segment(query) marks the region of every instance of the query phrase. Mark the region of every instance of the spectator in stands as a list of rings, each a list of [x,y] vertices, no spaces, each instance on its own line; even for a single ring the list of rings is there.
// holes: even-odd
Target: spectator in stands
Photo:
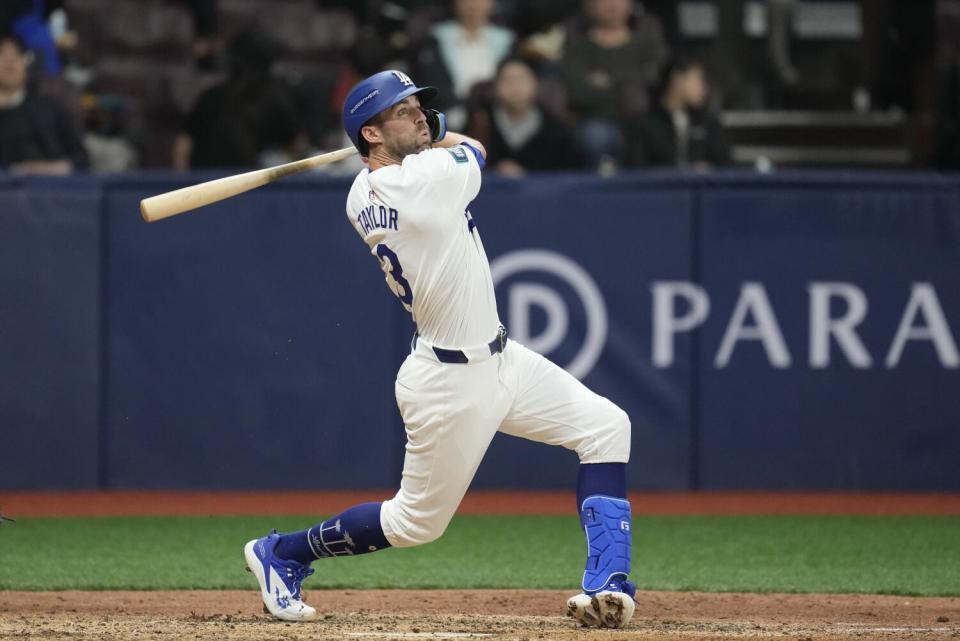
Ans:
[[[61,72],[61,64],[56,43],[47,22],[47,18],[53,10],[60,8],[63,0],[1,0],[0,5],[0,33],[12,32],[16,34],[28,50],[33,51],[39,58],[43,72],[53,77]]]
[[[85,93],[81,99],[84,135],[83,140],[90,159],[89,170],[95,173],[113,173],[134,170],[138,165],[138,152],[132,143],[128,128],[127,103],[119,96]]]
[[[509,58],[499,66],[494,86],[494,97],[492,103],[477,109],[472,113],[467,131],[483,142],[488,152],[487,163],[499,173],[519,178],[529,171],[573,169],[581,165],[571,133],[566,125],[537,105],[538,81],[533,69],[520,58]]]
[[[664,68],[658,91],[658,98],[647,113],[628,125],[627,134],[629,141],[623,164],[634,167],[669,166],[701,170],[716,166],[728,165],[731,161],[729,147],[719,120],[707,110],[708,86],[701,63],[691,58],[677,57]]]
[[[206,70],[213,70],[217,64],[217,56],[220,50],[219,31],[219,15],[218,0],[171,0],[187,7],[190,11],[193,19],[194,33],[192,52],[198,68]]]
[[[524,0],[513,5],[512,24],[516,30],[519,41],[517,48],[519,53],[526,59],[540,63],[539,69],[541,75],[559,63],[563,50],[563,46],[566,36],[566,24],[574,16],[578,15],[582,0]]]
[[[588,24],[584,33],[569,33],[561,62],[561,71],[568,94],[569,107],[579,119],[578,139],[591,165],[599,166],[608,160],[618,160],[624,148],[622,128],[624,121],[646,108],[645,89],[655,81],[659,68],[668,56],[668,49],[661,25],[656,18],[639,10],[635,16],[633,0],[585,0],[584,6]]]
[[[471,90],[477,83],[491,80],[495,76],[497,65],[510,53],[516,36],[509,30],[490,23],[495,6],[493,0],[453,0],[455,19],[442,22],[434,26],[431,32],[432,36],[416,56],[416,75],[418,82],[438,87],[440,91],[436,108],[446,111],[449,126],[454,130],[464,127],[467,113],[465,105]],[[448,102],[447,97],[452,97],[454,102]]]
[[[279,52],[279,45],[272,36],[256,28],[251,28],[235,36],[227,46],[228,78],[201,94],[186,120],[183,132],[175,140],[173,154],[174,167],[178,169],[255,167],[265,163],[265,154],[289,152],[298,140],[303,128],[297,111],[295,95],[289,86],[270,72]]]
[[[27,90],[28,53],[25,45],[15,34],[0,35],[0,169],[20,174],[65,175],[77,169],[87,169],[88,159],[78,127],[65,107],[53,97]]]

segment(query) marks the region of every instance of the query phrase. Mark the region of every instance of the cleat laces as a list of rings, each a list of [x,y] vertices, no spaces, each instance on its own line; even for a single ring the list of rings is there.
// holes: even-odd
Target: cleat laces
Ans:
[[[308,565],[299,565],[299,567],[285,567],[290,587],[291,597],[295,600],[301,600],[301,584],[306,578],[313,574],[315,570]]]

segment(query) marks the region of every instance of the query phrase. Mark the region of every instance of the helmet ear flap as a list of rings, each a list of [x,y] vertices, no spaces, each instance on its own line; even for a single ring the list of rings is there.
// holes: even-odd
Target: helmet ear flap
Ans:
[[[358,149],[361,156],[368,157],[369,155],[369,145],[368,143],[361,133],[359,137],[356,145]]]

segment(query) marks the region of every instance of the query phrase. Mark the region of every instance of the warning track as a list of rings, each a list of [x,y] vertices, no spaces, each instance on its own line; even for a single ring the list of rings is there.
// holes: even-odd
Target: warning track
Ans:
[[[388,499],[394,494],[393,490],[371,491],[207,492],[135,491],[27,492],[0,492],[0,510],[11,517],[202,515],[318,515],[338,512],[357,503]],[[719,492],[636,492],[629,494],[634,515],[746,515],[750,514],[873,515],[960,515],[960,493]],[[576,510],[573,492],[472,491],[467,495],[458,510],[459,514],[572,514]]]

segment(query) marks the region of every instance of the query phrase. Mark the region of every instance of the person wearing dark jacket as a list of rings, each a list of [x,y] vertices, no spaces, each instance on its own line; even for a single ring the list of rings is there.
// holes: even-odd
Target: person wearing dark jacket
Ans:
[[[578,119],[577,130],[578,141],[591,166],[601,168],[610,161],[618,162],[625,150],[624,125],[646,107],[648,86],[656,81],[657,72],[668,56],[669,50],[659,19],[643,10],[643,5],[632,0],[583,0],[584,12],[587,21],[585,32],[568,31],[559,68],[566,88],[569,108]]]
[[[509,58],[500,65],[494,84],[494,97],[492,103],[475,110],[471,115],[467,132],[485,144],[488,153],[487,164],[500,174],[519,177],[530,171],[560,170],[579,168],[582,164],[570,129],[558,119],[537,105],[538,82],[535,73],[527,63],[518,58]]]
[[[628,143],[624,163],[628,167],[672,166],[683,168],[705,169],[715,166],[729,165],[731,161],[729,146],[719,120],[706,107],[708,88],[702,65],[693,59],[678,58],[667,65],[662,74],[658,97],[647,113],[631,122],[627,128]]]
[[[256,27],[252,27],[234,36],[227,47],[228,76],[223,82],[208,89],[199,96],[174,143],[173,156],[175,170],[259,167],[269,154],[283,155],[294,147],[303,130],[294,95],[289,85],[272,74],[272,67],[279,54],[279,44],[272,35]]]
[[[21,174],[66,175],[77,169],[87,169],[88,156],[83,144],[79,128],[67,109],[54,97],[32,91],[27,86],[27,52],[24,44],[16,35],[0,35],[0,169]]]

